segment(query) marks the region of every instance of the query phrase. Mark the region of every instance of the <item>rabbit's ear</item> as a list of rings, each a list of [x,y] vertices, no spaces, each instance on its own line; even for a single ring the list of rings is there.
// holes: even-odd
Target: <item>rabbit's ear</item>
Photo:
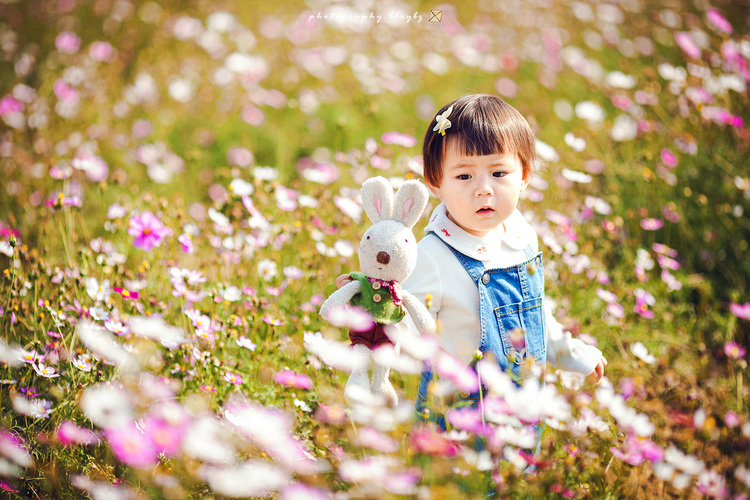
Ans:
[[[379,176],[368,179],[364,182],[361,189],[362,204],[365,211],[370,220],[374,223],[391,218],[393,210],[393,189],[388,181],[383,176]]]
[[[417,180],[409,180],[404,183],[396,193],[394,205],[394,219],[401,222],[406,226],[410,228],[416,224],[420,217],[428,201],[429,195],[427,188],[422,183]]]

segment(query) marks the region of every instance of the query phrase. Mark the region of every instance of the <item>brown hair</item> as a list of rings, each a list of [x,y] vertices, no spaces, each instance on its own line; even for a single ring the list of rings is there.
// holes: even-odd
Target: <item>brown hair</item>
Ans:
[[[514,108],[499,97],[486,94],[471,94],[459,98],[441,108],[437,114],[442,114],[452,105],[453,109],[448,119],[451,123],[451,127],[445,130],[445,136],[433,130],[437,122],[434,118],[428,126],[424,139],[423,147],[424,177],[428,184],[439,188],[442,181],[442,164],[447,146],[456,147],[461,154],[472,156],[509,153],[517,155],[522,165],[524,178],[528,177],[536,168],[535,137],[526,119]]]

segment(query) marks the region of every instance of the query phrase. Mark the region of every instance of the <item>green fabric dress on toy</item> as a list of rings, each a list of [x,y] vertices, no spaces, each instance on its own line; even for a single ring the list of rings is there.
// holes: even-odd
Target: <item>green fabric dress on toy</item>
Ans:
[[[400,298],[397,299],[399,305],[396,304],[388,286],[382,285],[380,281],[371,282],[365,274],[361,272],[351,272],[350,276],[360,282],[361,286],[361,291],[351,299],[350,304],[363,308],[373,315],[374,321],[381,324],[392,324],[397,323],[405,317],[406,311],[401,302]]]

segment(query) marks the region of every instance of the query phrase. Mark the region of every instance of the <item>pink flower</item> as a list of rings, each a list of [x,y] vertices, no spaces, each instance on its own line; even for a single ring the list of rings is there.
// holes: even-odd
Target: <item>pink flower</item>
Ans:
[[[625,316],[624,309],[619,303],[609,303],[607,306],[607,310],[610,315],[616,318],[620,319]]]
[[[157,448],[153,441],[136,427],[135,423],[131,422],[121,426],[108,429],[105,432],[105,436],[118,460],[128,465],[138,468],[148,468],[157,464]]]
[[[373,427],[361,427],[358,432],[358,443],[363,446],[385,453],[393,453],[399,449],[399,443],[394,439]]]
[[[61,33],[56,37],[55,41],[55,45],[58,51],[71,54],[75,53],[80,49],[81,40],[74,32],[66,31]]]
[[[739,318],[750,321],[750,303],[746,303],[742,305],[733,302],[730,306],[730,312]]]
[[[660,154],[662,162],[668,167],[672,168],[676,166],[679,162],[678,158],[670,150],[665,148],[666,149],[662,149]]]
[[[447,412],[446,417],[451,426],[459,430],[472,432],[475,433],[481,433],[484,429],[484,425],[482,422],[482,417],[478,408],[466,407],[462,407],[460,408],[452,408]]]
[[[652,231],[653,230],[657,230],[663,227],[664,223],[661,219],[653,218],[646,218],[642,220],[640,224],[643,229]]]
[[[744,357],[746,353],[746,349],[741,346],[735,342],[729,342],[724,345],[724,352],[729,358],[734,359],[740,359]]]
[[[607,290],[602,289],[597,287],[596,292],[597,296],[607,303],[614,303],[618,300],[615,294]]]
[[[728,494],[728,490],[726,486],[726,482],[725,477],[713,470],[703,470],[698,476],[697,481],[695,485],[695,489],[707,496],[718,498],[726,498]]]
[[[186,233],[182,233],[178,238],[178,241],[181,245],[182,251],[185,253],[190,254],[194,252],[194,248],[191,235]]]
[[[370,163],[372,167],[383,170],[390,168],[391,164],[390,160],[377,155],[373,155],[370,160]]]
[[[679,47],[690,57],[697,59],[701,58],[701,50],[695,43],[691,37],[688,32],[678,32],[674,34],[675,40]]]
[[[740,422],[739,416],[735,412],[731,411],[728,411],[725,416],[724,423],[729,427],[736,427]]]
[[[433,455],[439,455],[452,456],[456,455],[459,450],[459,446],[449,440],[441,433],[437,431],[434,427],[428,426],[424,426],[415,430],[411,436],[411,444],[418,452]]]
[[[468,366],[453,356],[446,352],[441,352],[435,364],[435,368],[438,375],[446,378],[452,381],[460,390],[472,393],[478,390],[479,386],[477,374]]]
[[[0,489],[7,492],[12,493],[17,493],[20,492],[4,480],[0,480]]]
[[[290,370],[283,370],[274,374],[273,379],[278,383],[284,386],[308,390],[312,389],[313,385],[312,380],[306,375],[297,373]]]
[[[401,146],[409,148],[415,146],[417,143],[417,139],[412,136],[393,131],[394,132],[388,132],[383,134],[381,138],[384,144],[397,144]]]
[[[132,292],[126,289],[119,287],[112,287],[115,292],[120,294],[124,298],[130,300],[137,300],[139,297],[139,293],[134,291]]]
[[[75,157],[71,163],[74,168],[81,170],[83,170],[91,181],[98,182],[105,180],[108,176],[109,170],[108,166],[105,161],[85,148],[79,148],[76,152]]]
[[[633,435],[629,435],[624,444],[624,450],[622,450],[612,447],[611,452],[616,457],[631,465],[637,466],[647,460],[651,462],[659,462],[664,456],[664,450],[649,440],[639,438]]]
[[[333,308],[325,319],[329,321],[332,325],[340,327],[347,327],[356,332],[361,332],[370,330],[374,324],[373,316],[363,308],[358,306],[351,306],[347,304],[342,306]]]
[[[99,441],[97,434],[88,429],[80,427],[70,420],[66,420],[59,425],[56,434],[57,438],[64,446],[71,446],[79,444],[88,445],[97,444]]]
[[[74,88],[70,86],[62,79],[57,79],[53,85],[53,90],[58,99],[62,101],[68,102],[72,102],[77,100],[79,95],[78,91]]]
[[[0,100],[0,117],[4,117],[6,114],[13,113],[19,113],[23,111],[23,104],[12,96],[8,94]]]
[[[720,14],[715,9],[711,9],[707,11],[707,17],[709,21],[718,29],[723,32],[730,35],[733,31],[733,26]]]
[[[155,216],[149,210],[130,218],[130,226],[128,230],[128,234],[135,237],[133,244],[136,248],[141,248],[145,251],[150,251],[154,246],[159,246],[164,238],[172,234],[172,230],[166,226]]]
[[[143,426],[149,438],[153,443],[157,451],[169,457],[174,456],[178,454],[184,428],[171,425],[161,418],[150,415],[143,420]]]
[[[242,384],[243,380],[241,376],[237,374],[230,372],[226,372],[224,376],[224,380],[231,384],[238,386]]]
[[[114,51],[113,47],[109,42],[101,41],[97,41],[92,43],[89,50],[89,55],[93,60],[98,61],[107,61],[112,55]]]

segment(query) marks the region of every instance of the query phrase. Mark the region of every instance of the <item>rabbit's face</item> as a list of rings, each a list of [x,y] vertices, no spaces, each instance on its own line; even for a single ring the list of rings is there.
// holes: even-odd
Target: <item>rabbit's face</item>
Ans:
[[[367,276],[384,280],[402,282],[408,277],[416,264],[417,254],[416,239],[411,230],[399,222],[391,220],[384,220],[371,226],[365,233],[360,243],[358,254],[361,269]]]

